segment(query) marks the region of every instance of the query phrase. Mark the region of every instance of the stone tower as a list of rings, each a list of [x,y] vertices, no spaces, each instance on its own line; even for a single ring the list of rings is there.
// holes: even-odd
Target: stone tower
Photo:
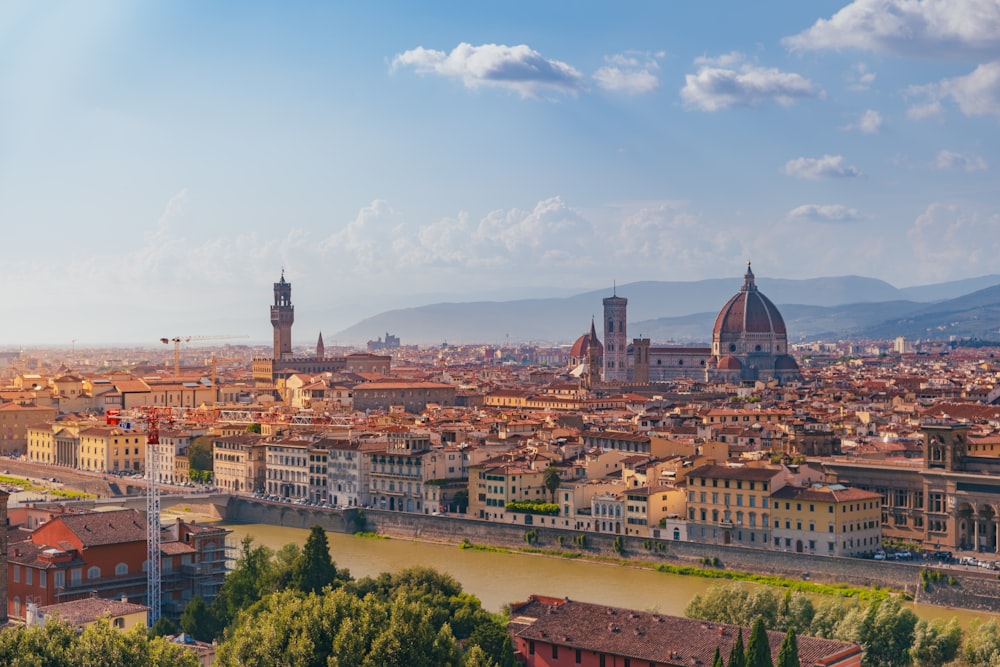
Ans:
[[[325,347],[321,331],[318,337],[315,356],[321,359],[325,357]]]
[[[627,362],[628,344],[626,334],[626,319],[627,299],[623,297],[618,297],[615,291],[612,297],[603,298],[605,335],[604,348],[604,382],[626,382],[628,373]]]
[[[274,303],[271,307],[271,321],[273,328],[273,359],[278,360],[292,356],[291,330],[294,319],[294,308],[291,302],[291,284],[285,280],[283,269],[282,271],[280,281],[274,284]]]

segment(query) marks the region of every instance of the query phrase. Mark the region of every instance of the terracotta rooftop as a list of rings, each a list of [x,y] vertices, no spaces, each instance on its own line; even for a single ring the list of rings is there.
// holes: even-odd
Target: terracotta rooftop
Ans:
[[[737,637],[740,627],[561,599],[532,596],[528,602],[512,605],[510,631],[516,637],[590,651],[602,652],[663,665],[711,665],[716,646],[725,657]],[[860,654],[862,649],[856,644],[812,637],[798,636],[798,651],[802,667],[837,664],[837,660]],[[777,657],[785,633],[767,632],[772,656]],[[743,628],[744,643],[750,638],[750,628]]]
[[[92,597],[45,606],[39,609],[45,616],[57,615],[72,625],[82,625],[104,617],[118,617],[131,614],[148,612],[149,608],[142,605],[120,600],[113,600],[96,597]]]

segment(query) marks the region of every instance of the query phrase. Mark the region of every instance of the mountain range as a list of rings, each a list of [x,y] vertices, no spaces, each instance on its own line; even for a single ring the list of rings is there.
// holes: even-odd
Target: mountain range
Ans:
[[[717,312],[741,286],[742,278],[722,278],[696,281],[643,281],[566,296],[495,301],[443,302],[386,311],[365,319],[335,334],[338,340],[362,343],[388,332],[401,337],[403,344],[465,343],[570,342],[589,330],[591,318],[601,319],[603,298],[614,294],[628,298],[628,336],[649,338],[655,343],[709,342]],[[978,338],[1000,341],[1000,275],[991,275],[968,279],[899,289],[882,280],[857,276],[829,277],[799,280],[756,277],[757,288],[780,308],[791,340],[890,338],[902,336],[912,339]]]

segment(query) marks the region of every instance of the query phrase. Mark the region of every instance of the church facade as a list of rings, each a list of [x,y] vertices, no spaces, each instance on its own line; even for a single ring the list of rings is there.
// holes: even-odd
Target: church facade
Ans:
[[[597,362],[603,371],[601,379],[604,383],[655,383],[687,378],[711,382],[741,383],[759,381],[785,383],[801,380],[798,364],[789,353],[785,323],[778,309],[756,286],[754,274],[748,264],[743,284],[738,292],[729,299],[718,314],[713,329],[711,347],[654,346],[649,339],[637,338],[626,345],[626,319],[627,299],[615,295],[604,300],[604,319],[607,344],[602,347],[593,330],[579,339],[573,348],[600,349],[605,357]],[[609,351],[613,344],[617,350],[615,355]]]

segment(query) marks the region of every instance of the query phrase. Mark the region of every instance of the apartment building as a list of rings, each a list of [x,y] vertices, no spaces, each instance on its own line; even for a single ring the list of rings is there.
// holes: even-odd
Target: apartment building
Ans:
[[[783,485],[788,472],[780,468],[748,467],[733,467],[710,464],[697,467],[687,473],[687,511],[689,526],[688,534],[691,541],[704,543],[768,548],[770,536],[771,494]]]
[[[776,550],[835,556],[856,556],[873,554],[881,548],[881,496],[876,493],[837,484],[814,484],[802,486],[788,484],[772,493],[772,547]]]

